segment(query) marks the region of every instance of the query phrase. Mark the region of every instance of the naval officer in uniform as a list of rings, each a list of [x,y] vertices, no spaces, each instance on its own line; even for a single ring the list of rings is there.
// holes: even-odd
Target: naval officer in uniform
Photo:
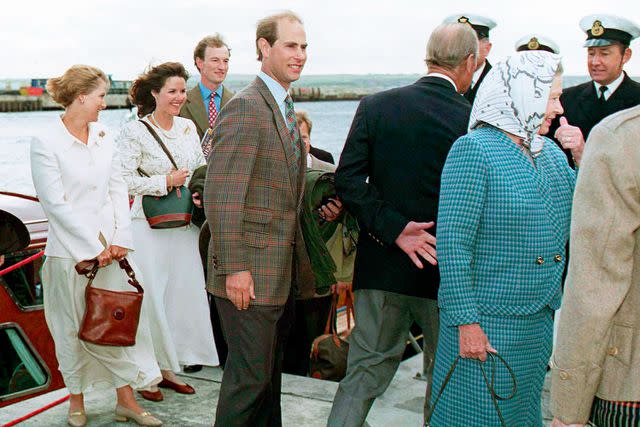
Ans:
[[[560,54],[560,50],[558,46],[554,41],[547,37],[536,34],[530,34],[525,36],[524,36],[517,41],[515,45],[515,49],[517,52],[526,51],[545,51],[556,54]]]
[[[476,32],[479,42],[479,47],[476,70],[473,76],[472,83],[468,90],[463,94],[472,106],[476,95],[476,94],[483,80],[490,70],[492,66],[486,58],[489,54],[492,48],[492,44],[489,38],[489,31],[496,27],[496,22],[489,18],[473,14],[462,13],[449,16],[442,22],[446,24],[459,22],[460,23],[468,23]]]
[[[587,35],[587,39],[584,45],[588,50],[587,63],[591,81],[566,89],[560,99],[565,111],[564,116],[554,122],[549,134],[554,136],[567,155],[570,164],[574,166],[574,160],[569,149],[584,143],[593,127],[604,118],[614,113],[640,104],[640,83],[633,80],[623,71],[623,67],[631,59],[632,52],[629,46],[632,40],[640,36],[640,27],[627,19],[611,15],[589,15],[580,20],[580,26]]]

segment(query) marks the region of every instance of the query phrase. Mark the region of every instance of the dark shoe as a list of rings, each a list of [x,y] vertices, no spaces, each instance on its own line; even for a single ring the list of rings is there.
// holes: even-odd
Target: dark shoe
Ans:
[[[183,394],[195,394],[195,389],[191,386],[187,384],[181,385],[168,380],[163,378],[163,379],[158,385],[159,387],[172,389],[178,393]]]
[[[202,365],[186,365],[183,367],[183,371],[186,373],[193,373],[201,371],[203,367]]]
[[[159,390],[154,391],[154,392],[146,390],[139,390],[138,393],[146,400],[148,400],[154,402],[159,402],[163,400],[163,395],[161,391]]]

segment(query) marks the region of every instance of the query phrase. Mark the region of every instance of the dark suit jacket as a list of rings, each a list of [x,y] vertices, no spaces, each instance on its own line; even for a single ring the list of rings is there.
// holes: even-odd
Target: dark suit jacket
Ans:
[[[614,113],[640,104],[640,83],[633,80],[625,73],[624,79],[620,85],[604,104],[604,106],[600,105],[594,83],[591,81],[565,89],[560,99],[565,112],[563,116],[567,118],[569,124],[580,128],[586,141],[593,127],[604,118]],[[554,120],[547,136],[553,138],[556,130],[559,126],[559,117]],[[570,150],[564,150],[570,164],[573,168],[574,165]]]
[[[214,296],[227,298],[225,280],[227,274],[243,271],[252,272],[256,299],[250,304],[263,305],[285,305],[292,285],[296,287],[296,296],[303,296],[314,292],[309,260],[302,238],[299,220],[306,167],[306,154],[304,144],[299,140],[301,156],[297,158],[291,145],[289,132],[278,106],[264,82],[259,77],[233,97],[225,107],[213,130],[213,149],[209,158],[204,194],[205,213],[211,230],[210,258],[207,288]],[[296,271],[292,271],[295,256]]]
[[[331,164],[335,164],[334,158],[333,158],[332,154],[327,151],[321,149],[313,146],[310,146],[310,151],[309,149],[310,154],[317,158],[318,159]]]
[[[200,139],[202,139],[204,133],[209,127],[209,122],[203,98],[198,84],[195,87],[188,91],[186,102],[180,112],[180,116],[192,120],[195,124]],[[235,94],[223,85],[223,90],[221,100],[221,110],[234,95]]]
[[[488,60],[486,60],[486,64],[478,80],[474,86],[470,88],[465,92],[464,96],[469,102],[472,106],[479,88],[482,82],[492,67]]]
[[[348,210],[356,216],[362,229],[358,243],[354,275],[354,289],[376,289],[414,296],[436,298],[439,281],[438,268],[424,262],[425,269],[416,268],[407,255],[395,244],[395,240],[409,221],[427,222],[436,220],[440,185],[440,176],[449,150],[455,140],[466,133],[471,107],[464,97],[456,92],[450,82],[438,77],[423,77],[412,85],[387,91],[364,98],[359,105],[336,172],[336,189]]]

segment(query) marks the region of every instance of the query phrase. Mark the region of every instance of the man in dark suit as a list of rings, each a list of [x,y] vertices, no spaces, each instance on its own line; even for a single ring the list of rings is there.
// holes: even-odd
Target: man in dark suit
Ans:
[[[306,61],[306,35],[301,19],[290,11],[259,20],[256,32],[256,45],[261,71],[254,81],[230,100],[213,131],[213,150],[209,158],[204,200],[206,215],[212,231],[208,285],[208,289],[214,296],[229,349],[216,411],[216,426],[281,426],[280,392],[283,355],[293,312],[294,296],[314,293],[312,275],[300,228],[299,218],[304,182],[306,152],[298,133],[292,99],[288,93],[290,84],[299,78]]]
[[[422,328],[426,350],[430,355],[431,363],[425,369],[429,376],[428,396],[438,330],[437,297],[439,277],[436,259],[434,234],[440,186],[440,176],[449,150],[455,140],[466,133],[471,107],[461,94],[469,87],[476,64],[478,49],[477,36],[470,26],[456,23],[440,25],[432,34],[427,47],[428,75],[411,85],[387,91],[364,98],[359,105],[336,172],[336,189],[346,208],[355,215],[362,229],[358,243],[354,275],[356,325],[351,335],[347,373],[337,390],[328,426],[362,426],[374,399],[383,393],[394,376],[405,348],[410,326],[414,321]]]
[[[464,23],[470,25],[476,32],[479,42],[479,48],[476,69],[473,76],[471,84],[463,96],[473,105],[477,92],[482,82],[492,67],[489,61],[486,59],[491,50],[492,46],[489,36],[489,31],[497,26],[496,22],[489,18],[473,14],[462,13],[448,16],[442,23]]]
[[[206,129],[213,128],[221,110],[233,96],[233,92],[224,87],[223,82],[227,75],[230,57],[230,49],[219,34],[207,36],[198,42],[193,54],[194,63],[201,76],[200,82],[187,93],[187,100],[180,112],[180,116],[192,120],[196,126],[198,134],[201,140]],[[222,330],[218,313],[215,305],[210,298],[210,317],[213,329],[215,343],[221,366],[224,368],[227,355],[227,346]],[[209,227],[206,221],[202,225],[199,238],[199,249],[206,277],[207,271],[207,258],[208,244],[211,236]],[[184,372],[196,372],[202,369],[202,365],[188,365],[184,367]],[[211,149],[210,145],[203,146],[203,151],[207,156]]]
[[[574,166],[574,160],[571,154],[571,148],[584,143],[593,127],[604,118],[614,113],[640,104],[640,83],[633,80],[623,71],[624,65],[630,60],[632,52],[629,46],[632,40],[640,36],[640,27],[627,19],[611,15],[589,15],[580,20],[580,26],[587,35],[587,39],[584,45],[587,49],[587,63],[591,81],[565,89],[560,99],[565,112],[563,116],[555,120],[548,134],[554,136],[557,143],[564,149],[570,165]]]

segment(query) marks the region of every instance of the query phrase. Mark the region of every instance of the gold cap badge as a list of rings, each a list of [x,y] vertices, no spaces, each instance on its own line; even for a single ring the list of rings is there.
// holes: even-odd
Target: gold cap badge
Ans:
[[[596,21],[595,20],[591,29],[591,34],[594,36],[598,37],[602,35],[604,33],[605,29],[602,25],[601,21],[597,20]]]
[[[529,50],[535,50],[539,49],[540,45],[536,37],[532,37],[528,43],[527,46]]]
[[[459,19],[458,17],[458,22],[461,23],[469,23],[469,19],[467,17],[463,16],[462,15]]]

